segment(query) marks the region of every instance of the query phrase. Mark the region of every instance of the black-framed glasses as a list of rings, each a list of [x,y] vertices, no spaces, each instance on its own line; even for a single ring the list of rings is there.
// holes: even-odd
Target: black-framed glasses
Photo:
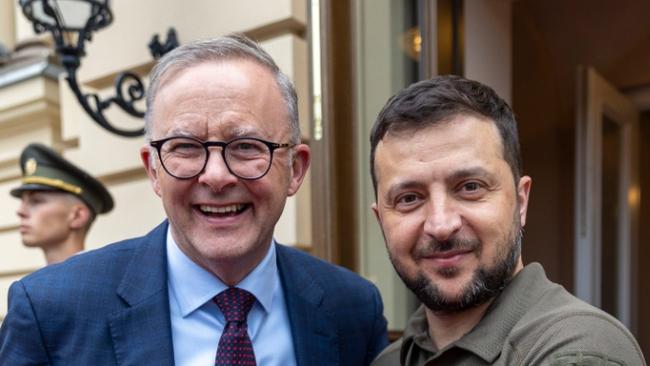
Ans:
[[[149,142],[151,146],[156,148],[161,163],[165,171],[170,175],[178,179],[191,179],[199,175],[204,171],[210,156],[210,147],[217,146],[222,148],[221,155],[230,173],[242,179],[249,180],[259,179],[266,175],[271,166],[275,149],[292,147],[296,144],[284,143],[276,143],[250,137],[234,139],[228,142],[214,141],[202,141],[194,138],[175,136]]]

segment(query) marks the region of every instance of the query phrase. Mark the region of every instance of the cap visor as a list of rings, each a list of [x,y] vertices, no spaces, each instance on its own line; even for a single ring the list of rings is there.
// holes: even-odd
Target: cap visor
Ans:
[[[15,197],[20,198],[23,192],[28,191],[58,191],[60,190],[53,187],[37,184],[24,184],[20,186],[11,190],[10,194]]]

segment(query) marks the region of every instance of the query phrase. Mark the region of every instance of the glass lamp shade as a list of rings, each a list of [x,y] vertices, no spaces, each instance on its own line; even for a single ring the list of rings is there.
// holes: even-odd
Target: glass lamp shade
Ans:
[[[20,4],[25,15],[33,24],[37,31],[52,30],[54,27],[63,32],[80,32],[84,30],[91,32],[109,25],[112,21],[112,14],[110,8],[109,0],[20,0]]]

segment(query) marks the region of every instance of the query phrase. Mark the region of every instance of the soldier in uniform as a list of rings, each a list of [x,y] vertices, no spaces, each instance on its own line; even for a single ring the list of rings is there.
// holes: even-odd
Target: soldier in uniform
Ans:
[[[49,148],[41,144],[35,143],[27,146],[23,151],[20,158],[22,173],[22,185],[11,190],[11,194],[22,200],[17,212],[20,219],[20,231],[23,243],[26,247],[40,247],[43,251],[48,265],[62,261],[84,249],[86,236],[97,214],[107,213],[114,207],[113,199],[104,185],[84,171],[74,165]]]

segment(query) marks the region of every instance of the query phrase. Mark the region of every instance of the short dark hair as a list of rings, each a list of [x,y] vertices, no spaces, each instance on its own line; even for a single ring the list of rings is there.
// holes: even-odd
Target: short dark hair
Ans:
[[[404,89],[389,99],[379,114],[372,129],[370,139],[371,145],[370,164],[375,196],[377,192],[377,177],[374,163],[376,147],[388,132],[418,131],[439,123],[448,121],[459,115],[472,115],[484,119],[488,119],[495,124],[501,137],[503,148],[503,158],[510,166],[516,185],[522,173],[522,166],[518,136],[517,125],[514,114],[508,104],[491,88],[481,83],[458,76],[446,75],[415,83]]]

